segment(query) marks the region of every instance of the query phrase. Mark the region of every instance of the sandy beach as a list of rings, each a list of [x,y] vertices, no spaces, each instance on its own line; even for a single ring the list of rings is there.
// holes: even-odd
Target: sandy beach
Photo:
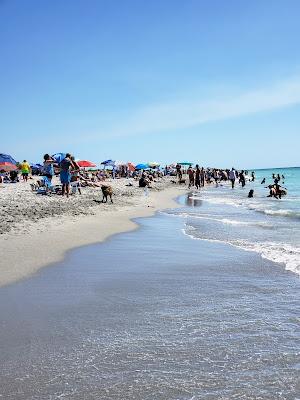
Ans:
[[[157,210],[176,207],[175,198],[186,191],[185,187],[174,186],[167,177],[153,183],[152,188],[147,191],[138,187],[138,183],[132,179],[119,179],[107,181],[114,189],[113,203],[101,204],[102,195],[100,188],[83,188],[83,195],[76,194],[68,199],[56,195],[50,196],[38,195],[31,191],[29,183],[2,185],[0,191],[0,250],[1,254],[0,279],[0,286],[9,284],[33,274],[41,268],[61,260],[67,251],[77,247],[103,241],[110,236],[118,233],[135,229],[137,225],[131,220],[138,217],[152,216]]]

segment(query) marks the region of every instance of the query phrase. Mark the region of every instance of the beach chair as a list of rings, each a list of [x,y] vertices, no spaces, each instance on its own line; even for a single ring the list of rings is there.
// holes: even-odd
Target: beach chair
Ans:
[[[72,194],[76,194],[78,191],[79,193],[79,191],[81,187],[81,183],[79,181],[75,181],[70,183],[71,192]]]
[[[42,176],[41,181],[39,181],[39,187],[37,190],[37,194],[46,194],[57,193],[58,189],[55,188],[52,184],[49,178],[45,176]]]

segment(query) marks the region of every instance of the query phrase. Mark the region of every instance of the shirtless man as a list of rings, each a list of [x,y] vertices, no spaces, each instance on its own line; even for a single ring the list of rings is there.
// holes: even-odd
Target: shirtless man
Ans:
[[[189,186],[187,187],[191,188],[189,187],[194,186],[195,180],[195,172],[192,168],[190,165],[187,171],[189,179]]]

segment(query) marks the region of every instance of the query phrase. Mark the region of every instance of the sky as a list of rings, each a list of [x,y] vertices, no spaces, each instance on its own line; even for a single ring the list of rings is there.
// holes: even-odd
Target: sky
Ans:
[[[299,166],[300,130],[300,0],[225,0],[71,0],[0,0],[0,153],[8,153],[18,160],[41,161],[43,153],[70,152],[80,159],[87,159],[97,163],[109,159],[137,162],[157,161],[164,164],[179,161],[197,162],[205,166],[252,168]]]

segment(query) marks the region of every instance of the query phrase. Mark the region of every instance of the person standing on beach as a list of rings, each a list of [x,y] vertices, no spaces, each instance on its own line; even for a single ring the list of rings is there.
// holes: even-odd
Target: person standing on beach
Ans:
[[[200,189],[200,169],[198,164],[196,164],[195,180],[195,183],[196,189]]]
[[[55,162],[55,161],[49,154],[45,154],[44,157],[43,168],[42,173],[43,171],[43,175],[47,177],[50,183],[52,182],[52,179],[54,175],[54,169],[53,165]]]
[[[177,175],[179,180],[180,180],[182,179],[182,175],[181,166],[182,165],[178,164],[176,166]]]
[[[187,187],[191,188],[189,187],[194,186],[195,180],[195,172],[192,168],[190,165],[187,171],[189,179],[189,186]]]
[[[229,174],[229,180],[231,181],[232,189],[234,188],[235,184],[235,179],[236,177],[235,170],[236,169],[232,168]]]
[[[239,181],[241,184],[243,188],[245,185],[245,179],[244,170],[242,170],[239,174]]]
[[[78,166],[72,161],[71,156],[68,152],[65,158],[61,161],[60,166],[60,178],[62,186],[62,194],[64,197],[65,193],[68,198],[69,196],[70,189],[71,173],[71,168],[76,169],[78,169]]]
[[[206,186],[205,185],[205,172],[203,167],[202,166],[200,173],[200,182],[202,187]]]
[[[25,182],[29,181],[28,180],[28,176],[30,172],[30,166],[26,160],[23,160],[23,161],[20,166],[22,177]]]

